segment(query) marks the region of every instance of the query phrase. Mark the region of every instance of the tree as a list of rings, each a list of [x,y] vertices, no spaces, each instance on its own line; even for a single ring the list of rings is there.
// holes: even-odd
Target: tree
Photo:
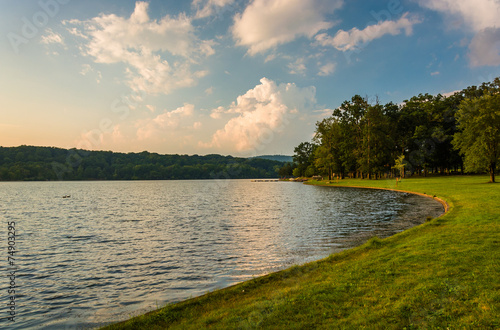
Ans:
[[[293,163],[289,162],[287,162],[280,168],[278,173],[280,177],[289,177],[293,175],[293,170],[294,168]]]
[[[395,159],[395,166],[394,164],[393,168],[399,171],[401,178],[404,178],[405,176],[405,164],[406,166],[404,159],[405,158],[404,154],[399,156]]]
[[[465,170],[468,172],[481,172],[488,169],[490,176],[490,182],[495,182],[495,171],[500,158],[500,93],[496,92],[495,94],[486,94],[478,98],[468,99],[463,100],[459,107],[457,114],[458,129],[462,131],[455,134],[453,141],[454,148],[457,148],[464,157]]]
[[[383,107],[379,105],[372,106],[369,106],[362,121],[362,132],[363,132],[359,154],[358,161],[361,171],[367,173],[369,180],[373,173],[379,173],[385,170],[384,166],[390,162],[389,158],[392,144],[390,141],[387,133],[389,125],[388,119],[383,115]]]
[[[342,131],[341,125],[337,118],[330,117],[316,123],[316,133],[314,139],[319,145],[315,150],[314,155],[315,160],[314,165],[323,173],[328,175],[329,180],[332,180],[333,174],[334,172],[343,174],[344,170],[342,163],[342,156],[340,153],[341,145],[344,141],[341,137]]]
[[[314,159],[313,157],[314,151],[317,146],[311,143],[307,142],[301,142],[298,146],[294,148],[294,153],[293,160],[297,165],[297,170],[296,172],[298,175],[293,174],[296,176],[306,176],[306,171],[312,164],[313,166]]]

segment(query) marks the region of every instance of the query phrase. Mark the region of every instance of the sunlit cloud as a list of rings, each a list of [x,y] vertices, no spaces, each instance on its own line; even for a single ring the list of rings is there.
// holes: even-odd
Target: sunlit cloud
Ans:
[[[195,35],[195,30],[191,23],[191,19],[183,14],[173,17],[167,15],[158,20],[151,20],[148,14],[149,3],[138,1],[133,12],[129,18],[120,17],[114,14],[107,15],[103,14],[86,21],[73,20],[63,22],[68,26],[71,33],[77,36],[84,36],[83,54],[93,58],[95,62],[108,64],[121,63],[127,64],[126,75],[128,84],[132,89],[152,94],[168,94],[176,89],[196,85],[199,79],[207,74],[207,70],[192,70],[198,60],[213,54],[212,41],[198,39]]]
[[[335,23],[327,20],[326,15],[332,13],[343,5],[343,0],[291,0],[287,1],[279,0],[253,0],[246,8],[243,13],[235,15],[232,30],[233,37],[238,46],[248,47],[248,55],[254,55],[261,53],[280,45],[290,42],[300,37],[313,38],[319,31],[331,28]]]
[[[183,106],[171,111],[164,111],[163,113],[152,119],[141,120],[136,124],[137,130],[137,137],[139,140],[143,140],[151,138],[168,132],[179,128],[182,118],[189,117],[193,116],[194,110],[194,105],[190,104],[185,104]]]
[[[216,131],[209,143],[200,143],[200,147],[216,150],[228,150],[234,152],[245,152],[257,148],[275,135],[281,134],[292,117],[296,116],[298,112],[310,107],[316,103],[314,87],[300,88],[291,83],[278,85],[270,79],[262,78],[259,85],[240,96],[226,109],[220,107],[212,111],[212,118],[220,118],[223,113],[238,115],[229,119],[223,128]]]
[[[469,46],[470,53],[469,54],[470,62],[472,66],[496,66],[500,65],[500,28],[494,27],[486,28],[478,32],[472,40]]]
[[[59,44],[64,45],[64,41],[63,37],[59,34],[54,32],[52,29],[49,28],[45,30],[46,34],[41,36],[41,41],[39,41],[43,44]]]
[[[440,12],[444,15],[448,22],[447,26],[453,27],[457,29],[466,29],[472,31],[475,35],[469,45],[469,57],[471,66],[493,66],[500,65],[500,2],[495,0],[420,0],[419,4],[423,7]]]
[[[102,78],[102,75],[100,71],[96,70],[89,64],[84,64],[82,65],[82,69],[80,72],[81,75],[86,76],[92,73],[95,75],[97,84],[98,83],[100,83]]]
[[[298,58],[296,61],[288,64],[289,72],[291,74],[305,75],[307,69],[305,63],[304,64],[305,60],[302,58]]]
[[[235,0],[193,0],[192,5],[196,10],[195,18],[203,18],[211,16],[218,12],[223,10],[225,7],[233,4]]]
[[[455,26],[458,28],[463,28],[464,24],[476,32],[489,27],[499,27],[500,7],[500,3],[495,0],[419,0],[419,4],[424,7],[443,13],[449,20],[451,26]]]
[[[362,45],[387,35],[399,35],[404,31],[407,36],[412,34],[413,29],[413,25],[417,24],[421,22],[418,18],[411,16],[406,12],[398,21],[381,21],[376,24],[368,26],[362,30],[354,28],[348,31],[340,30],[332,37],[325,33],[320,34],[315,37],[316,41],[322,46],[330,46],[342,51],[347,51],[358,48]]]
[[[214,87],[210,87],[206,89],[205,92],[206,95],[212,95],[214,91]]]
[[[327,64],[320,66],[318,74],[320,76],[328,76],[333,74],[335,70],[336,66],[334,63],[327,63]]]

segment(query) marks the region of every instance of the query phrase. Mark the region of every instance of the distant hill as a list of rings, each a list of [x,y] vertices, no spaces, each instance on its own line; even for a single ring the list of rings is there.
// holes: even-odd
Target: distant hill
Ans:
[[[189,179],[229,179],[278,178],[278,169],[283,166],[283,162],[262,158],[239,158],[230,156],[212,155],[201,156],[195,155],[163,155],[146,151],[139,153],[117,153],[109,151],[90,151],[78,149],[66,149],[50,147],[22,146],[18,147],[0,147],[0,181],[35,181],[58,180],[166,180]]]
[[[277,161],[284,163],[289,162],[293,162],[293,158],[292,156],[280,155],[264,155],[260,156],[257,156],[253,158],[258,158],[270,160]]]

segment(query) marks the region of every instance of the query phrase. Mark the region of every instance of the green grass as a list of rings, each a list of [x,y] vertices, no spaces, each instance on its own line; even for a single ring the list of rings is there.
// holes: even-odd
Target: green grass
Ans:
[[[151,329],[174,328],[190,329],[209,328],[309,328],[386,329],[442,328],[459,329],[500,329],[500,184],[488,184],[487,176],[457,176],[453,177],[409,178],[399,183],[397,189],[435,195],[445,200],[451,206],[447,214],[386,239],[372,238],[362,246],[335,254],[325,259],[271,274],[180,303],[174,304],[122,323],[111,325],[107,329]],[[330,185],[365,186],[396,189],[394,180],[359,180],[342,180]]]

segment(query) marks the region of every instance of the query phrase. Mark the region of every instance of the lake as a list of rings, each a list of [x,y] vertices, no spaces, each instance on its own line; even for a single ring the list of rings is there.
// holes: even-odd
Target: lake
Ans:
[[[248,180],[207,180],[199,181],[28,182],[0,183],[0,213],[3,240],[1,274],[1,325],[19,329],[36,328],[91,328],[127,319],[172,302],[179,301],[275,271],[325,257],[334,252],[360,244],[373,235],[385,237],[424,222],[427,216],[437,216],[443,212],[441,204],[429,198],[392,191],[311,186],[288,182],[252,182]],[[8,283],[7,222],[15,222],[16,236],[16,313],[15,322],[7,321]]]

